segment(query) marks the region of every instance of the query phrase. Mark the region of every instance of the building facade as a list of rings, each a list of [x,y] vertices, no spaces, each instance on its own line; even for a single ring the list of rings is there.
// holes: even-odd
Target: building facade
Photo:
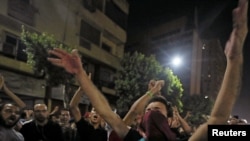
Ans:
[[[60,42],[78,49],[82,55],[84,66],[88,73],[92,73],[92,80],[96,85],[105,95],[109,99],[111,103],[116,99],[114,87],[114,82],[116,70],[120,68],[120,60],[123,56],[124,52],[124,46],[127,39],[127,33],[126,33],[129,5],[126,0],[73,0],[75,1],[67,0],[0,0],[0,73],[4,76],[6,85],[15,93],[23,99],[28,105],[32,105],[37,102],[44,101],[46,97],[50,99],[48,103],[50,107],[56,106],[57,104],[61,104],[64,99],[63,92],[63,86],[54,87],[49,93],[46,89],[45,78],[38,78],[34,77],[34,73],[31,67],[26,64],[27,56],[25,52],[25,46],[21,44],[20,36],[22,24],[27,29],[25,30],[41,33],[45,32],[52,35]],[[7,99],[1,91],[1,99]],[[86,98],[81,104],[89,104]],[[72,84],[72,87],[76,88],[78,87]]]

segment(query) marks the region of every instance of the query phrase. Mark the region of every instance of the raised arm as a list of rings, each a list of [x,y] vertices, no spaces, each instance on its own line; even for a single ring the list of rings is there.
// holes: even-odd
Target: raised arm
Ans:
[[[192,129],[189,125],[187,121],[183,118],[182,117],[179,113],[179,112],[176,106],[173,106],[173,112],[174,118],[176,118],[179,122],[180,123],[182,128],[186,134],[190,135],[192,131]]]
[[[227,59],[227,65],[226,69],[220,90],[216,99],[215,104],[212,110],[210,117],[206,123],[199,128],[198,128],[196,132],[191,136],[190,141],[207,141],[207,124],[225,124],[232,111],[234,105],[240,92],[241,88],[241,83],[243,59],[243,48],[246,36],[248,32],[247,22],[248,0],[239,0],[238,5],[233,11],[233,29],[231,33],[230,37],[226,44],[225,50],[225,54]]]
[[[83,91],[82,92],[81,87],[79,87],[72,98],[69,105],[70,109],[71,112],[73,116],[75,121],[78,122],[81,118],[82,116],[79,108],[78,105],[81,99]]]
[[[70,107],[71,112],[76,122],[78,122],[81,118],[82,116],[80,110],[78,106],[80,102],[81,98],[82,100],[83,91],[81,87],[79,87],[72,98],[69,105]],[[88,77],[91,81],[91,72]]]
[[[59,108],[59,106],[55,106],[53,110],[49,113],[49,115],[53,115],[58,112]]]
[[[77,52],[78,51],[74,49],[71,54],[68,53],[60,49],[56,48],[54,49],[49,51],[49,54],[50,53],[58,57],[59,58],[48,58],[49,61],[53,64],[57,66],[62,67],[68,72],[75,75],[76,79],[77,79],[79,84],[82,89],[83,93],[87,95],[90,100],[92,104],[100,115],[115,131],[122,139],[125,137],[129,130],[129,129],[125,124],[112,110],[108,102],[104,96],[96,87],[88,77],[88,76],[82,66],[82,63],[80,58]]]
[[[17,104],[20,108],[25,108],[26,106],[26,104],[17,96],[8,88],[4,82],[4,77],[0,75],[0,83],[3,83],[1,84],[0,85],[0,90],[2,86],[4,92]]]
[[[164,80],[160,80],[156,81],[155,80],[151,80],[148,85],[148,91],[136,101],[134,103],[131,107],[130,109],[124,118],[125,119],[123,119],[126,125],[131,126],[131,125],[133,122],[135,118],[138,114],[142,114],[146,104],[151,97],[159,93],[161,89],[164,85]]]

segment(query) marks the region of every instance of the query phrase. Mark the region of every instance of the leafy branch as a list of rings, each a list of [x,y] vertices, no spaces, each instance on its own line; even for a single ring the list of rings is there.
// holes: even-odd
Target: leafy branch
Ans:
[[[47,85],[52,86],[57,86],[60,84],[67,84],[71,82],[73,82],[73,76],[65,71],[64,69],[57,67],[53,65],[49,62],[47,60],[48,55],[49,57],[48,50],[52,49],[56,47],[63,49],[69,52],[70,50],[71,52],[72,48],[68,46],[57,41],[54,37],[54,36],[47,33],[43,33],[39,34],[40,33],[26,31],[22,25],[21,42],[26,46],[27,60],[27,64],[31,66],[33,69],[34,73],[36,77],[45,77],[46,83]]]

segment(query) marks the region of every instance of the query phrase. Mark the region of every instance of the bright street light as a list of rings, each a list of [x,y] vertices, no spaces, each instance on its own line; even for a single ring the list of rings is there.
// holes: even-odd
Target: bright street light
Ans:
[[[179,56],[175,56],[177,57],[174,57],[172,61],[172,65],[176,67],[180,66],[182,62],[182,60]]]

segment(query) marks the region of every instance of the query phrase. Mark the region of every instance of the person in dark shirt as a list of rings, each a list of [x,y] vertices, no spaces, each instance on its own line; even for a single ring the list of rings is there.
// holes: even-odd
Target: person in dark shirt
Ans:
[[[35,105],[34,106],[34,120],[24,124],[21,129],[20,132],[23,134],[25,141],[64,141],[63,137],[62,130],[59,124],[52,121],[47,118],[49,118],[49,114],[47,108],[48,107],[44,104],[37,104]]]
[[[106,130],[105,130],[100,126],[99,126],[96,128],[90,123],[83,118],[80,119],[80,120],[76,122],[77,131],[81,141],[107,141],[107,134]]]
[[[95,111],[95,107],[94,109],[93,107],[87,118],[86,120],[82,115],[78,106],[79,102],[80,102],[81,98],[83,92],[82,92],[81,88],[79,88],[74,95],[70,102],[70,109],[72,114],[74,118],[75,123],[77,128],[77,132],[79,136],[81,141],[107,141],[107,132],[101,125],[102,119],[99,114]],[[91,74],[90,73],[88,77],[89,79],[91,78]]]
[[[75,124],[72,120],[71,118],[70,111],[68,108],[64,108],[60,110],[59,120],[59,124],[61,127],[62,128],[64,141],[77,141],[77,136],[78,138],[77,132],[77,128],[76,130]]]

